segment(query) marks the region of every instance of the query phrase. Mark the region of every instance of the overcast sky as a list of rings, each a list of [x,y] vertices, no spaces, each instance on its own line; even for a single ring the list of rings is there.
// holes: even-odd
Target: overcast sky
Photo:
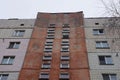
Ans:
[[[53,12],[51,13],[58,12],[76,12],[83,11],[85,17],[95,17],[104,16],[103,13],[102,5],[101,4],[100,0],[1,0],[0,3],[0,19],[13,18],[36,18],[37,12]]]

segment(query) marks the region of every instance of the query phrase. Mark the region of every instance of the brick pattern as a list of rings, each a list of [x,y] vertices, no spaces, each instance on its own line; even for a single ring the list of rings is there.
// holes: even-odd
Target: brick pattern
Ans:
[[[21,71],[19,78],[19,80],[39,80],[38,79],[41,72],[49,72],[50,74],[50,80],[59,80],[59,76],[60,72],[68,72],[70,75],[70,80],[89,80],[89,71],[88,64],[86,47],[85,40],[84,29],[82,28],[83,24],[83,16],[82,12],[77,12],[79,13],[62,14],[64,13],[56,13],[52,14],[48,13],[38,13],[33,32],[32,37],[30,41],[25,59],[22,70]],[[44,53],[44,48],[46,40],[47,32],[47,28],[49,25],[50,24],[56,24],[55,27],[55,38],[53,42],[53,48],[52,53]],[[70,37],[69,41],[70,43],[69,52],[64,52],[66,53],[60,52],[61,48],[62,36],[62,28],[63,24],[67,24],[65,23],[70,24]],[[68,69],[60,69],[60,61],[61,63],[60,56],[63,54],[69,54],[70,56],[70,68]],[[51,68],[52,69],[41,69],[42,62],[42,58],[44,54],[50,54],[52,55]],[[27,79],[26,78],[27,76]]]

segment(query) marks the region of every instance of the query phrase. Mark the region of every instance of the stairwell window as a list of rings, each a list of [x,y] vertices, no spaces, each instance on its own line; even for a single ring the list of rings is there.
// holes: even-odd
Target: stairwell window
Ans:
[[[20,42],[10,42],[9,45],[9,47],[7,48],[12,49],[18,49],[20,45]]]
[[[55,30],[53,29],[48,29],[47,33],[50,34],[54,34],[55,32]]]
[[[69,60],[71,58],[67,55],[63,55],[62,57],[61,55],[61,60]]]
[[[54,35],[52,34],[48,35],[47,34],[47,39],[54,39]]]
[[[109,45],[107,41],[96,41],[96,49],[109,49]]]
[[[45,72],[44,72],[40,74],[39,79],[40,80],[49,80],[49,73]]]
[[[69,33],[63,33],[63,39],[69,39]]]
[[[45,46],[53,46],[53,41],[46,41]]]
[[[61,63],[60,66],[60,68],[65,69],[69,68],[69,63]]]
[[[48,61],[46,60],[51,60],[52,58],[52,56],[50,55],[44,55],[43,58],[43,60]]]
[[[69,41],[62,41],[61,46],[69,46]]]
[[[55,28],[55,24],[51,24],[47,27],[50,28]]]
[[[63,29],[62,33],[70,33],[70,30],[68,29]]]
[[[48,48],[46,48],[45,47],[44,52],[52,52],[52,47]]]
[[[13,64],[15,57],[16,56],[4,56],[2,60],[1,64]]]
[[[63,28],[69,28],[70,27],[69,24],[63,24]]]
[[[50,63],[43,63],[42,66],[43,69],[49,69],[50,67]]]
[[[67,47],[62,47],[61,52],[69,52],[69,48]]]
[[[60,75],[59,79],[60,77],[60,80],[69,80],[69,73],[65,72],[61,72]]]

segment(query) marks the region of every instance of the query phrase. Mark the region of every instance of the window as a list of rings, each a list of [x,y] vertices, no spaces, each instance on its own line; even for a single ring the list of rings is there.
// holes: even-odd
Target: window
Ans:
[[[43,63],[42,66],[42,68],[47,69],[51,68],[50,67],[50,63]]]
[[[50,29],[46,32],[49,34],[54,34],[55,33],[54,29]]]
[[[61,63],[60,66],[60,68],[67,69],[65,68],[69,68],[69,63]]]
[[[110,56],[99,56],[100,65],[113,65],[112,57]]]
[[[63,33],[63,39],[69,39],[69,34],[67,33]]]
[[[109,48],[109,46],[107,42],[108,41],[96,41],[96,48],[98,49],[102,49]]]
[[[62,41],[62,44],[60,45],[65,46],[69,46],[69,41]]]
[[[49,73],[41,73],[40,75],[40,79],[38,80],[49,80]]]
[[[8,74],[0,74],[0,80],[7,80],[8,76]]]
[[[61,52],[69,52],[69,48],[67,47],[62,47]]]
[[[47,35],[47,39],[54,39],[54,35]]]
[[[52,48],[46,48],[45,47],[44,52],[52,52]]]
[[[60,80],[69,80],[69,74],[67,72],[64,72],[60,73]]]
[[[93,34],[96,35],[104,34],[104,30],[102,29],[93,29]]]
[[[49,34],[54,34],[56,32],[46,32]]]
[[[55,26],[55,24],[50,24],[50,26]]]
[[[14,37],[23,37],[25,32],[25,30],[15,30],[13,34]]]
[[[65,29],[61,32],[64,33],[69,33],[71,32],[67,29]]]
[[[43,55],[43,60],[51,60],[53,58],[49,55],[45,55],[44,57]]]
[[[61,60],[69,60],[70,59],[69,56],[65,55],[66,56],[61,56]]]
[[[45,46],[52,46],[53,45],[53,41],[47,41],[45,44]]]
[[[103,78],[103,80],[117,80],[116,74],[102,74]]]
[[[50,28],[55,28],[55,24],[51,24],[47,27]]]
[[[4,56],[2,60],[2,63],[0,64],[13,64],[15,57],[16,56]]]
[[[69,48],[69,44],[62,44],[62,48]]]
[[[48,29],[47,33],[48,32],[54,32],[56,30],[52,29]]]
[[[7,48],[14,49],[18,49],[20,45],[20,42],[10,42],[9,47]]]
[[[46,43],[45,46],[53,46],[53,44],[51,43]]]
[[[63,24],[63,28],[69,28],[69,24]]]
[[[54,47],[51,45],[45,45],[45,49],[48,49]]]

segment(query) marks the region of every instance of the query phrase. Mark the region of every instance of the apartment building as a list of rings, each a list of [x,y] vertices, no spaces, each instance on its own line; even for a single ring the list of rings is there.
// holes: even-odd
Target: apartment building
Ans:
[[[89,74],[89,70],[87,56],[87,51],[85,41],[85,37],[83,23],[84,20],[82,12],[77,12],[75,13],[38,13],[33,32],[28,48],[25,59],[20,75],[19,80],[90,80]]]
[[[0,19],[0,80],[18,80],[19,74],[23,64],[25,55],[27,50],[28,44],[29,41],[31,36],[34,24],[35,19],[19,19],[14,18],[10,19]]]
[[[120,41],[118,31],[119,33],[119,28],[115,29],[114,30],[114,34],[111,30],[111,28],[107,25],[111,26],[113,24],[108,24],[109,21],[111,21],[110,18],[103,17],[99,18],[84,18],[83,12],[79,12],[59,13],[41,13],[39,12],[36,19],[19,19],[15,18],[7,19],[0,19],[0,44],[1,42],[0,49],[0,80],[119,80],[120,78],[120,51],[119,46]]]
[[[85,18],[84,20],[85,24],[84,25],[86,41],[87,50],[89,63],[90,71],[90,76],[91,80],[119,80],[120,78],[120,62],[119,43],[120,39],[119,38],[119,34],[116,32],[119,31],[119,28],[114,28],[114,31],[111,31],[112,24],[106,24],[109,23],[110,19],[111,18],[107,18],[103,17],[105,18]]]

